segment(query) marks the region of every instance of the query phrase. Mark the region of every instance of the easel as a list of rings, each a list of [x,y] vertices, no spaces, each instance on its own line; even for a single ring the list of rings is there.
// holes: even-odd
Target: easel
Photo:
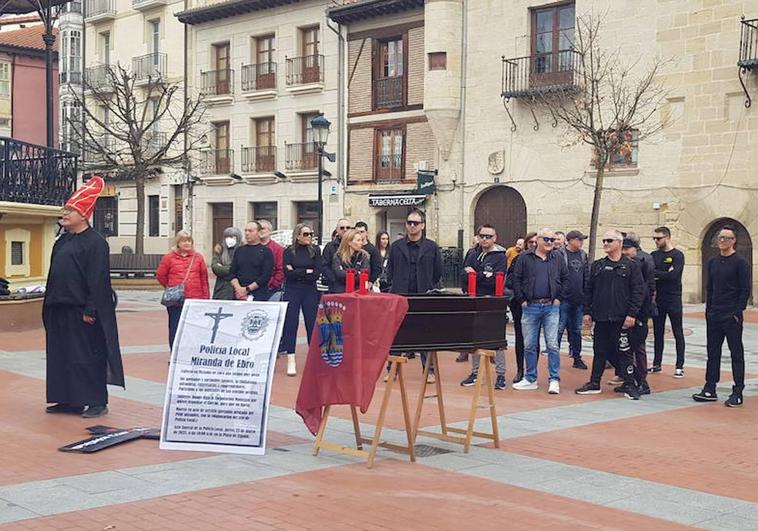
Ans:
[[[437,352],[430,352],[424,370],[421,389],[417,405],[413,428],[413,445],[419,434],[445,441],[463,444],[465,453],[469,452],[473,436],[492,440],[496,448],[500,448],[499,433],[495,408],[495,400],[491,365],[490,361],[495,355],[495,351],[477,350],[473,355],[480,355],[480,369],[475,383],[467,429],[462,429],[448,426],[445,414],[440,372]],[[418,429],[425,398],[436,398],[442,434]],[[486,385],[487,389],[488,402],[483,406],[489,409],[491,418],[492,432],[488,433],[474,431],[474,425],[477,419],[476,415],[482,390],[482,385]],[[431,366],[435,369],[435,388],[436,394],[426,396],[427,379]],[[452,435],[450,433],[463,435],[465,436]]]
[[[386,358],[390,365],[389,375],[382,400],[373,438],[369,439],[361,436],[357,410],[355,404],[350,406],[356,445],[355,449],[324,440],[324,435],[330,412],[331,406],[325,406],[322,419],[319,427],[313,449],[313,456],[317,455],[322,448],[340,453],[368,459],[368,468],[373,468],[376,452],[379,446],[396,450],[407,452],[411,462],[415,462],[414,438],[411,431],[410,417],[407,397],[404,380],[403,367],[408,360],[402,356],[390,355]],[[380,439],[386,413],[395,379],[397,379],[399,384],[405,427],[408,442],[408,446],[401,446],[388,443],[381,443]],[[369,451],[363,450],[363,443],[371,443]]]

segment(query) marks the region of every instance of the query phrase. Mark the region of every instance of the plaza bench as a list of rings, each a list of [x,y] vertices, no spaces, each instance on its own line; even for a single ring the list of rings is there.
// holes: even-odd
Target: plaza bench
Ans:
[[[131,254],[110,254],[110,266],[111,276],[123,277],[127,278],[132,277],[136,277],[155,276],[155,272],[163,256],[160,254],[145,254],[141,255]]]

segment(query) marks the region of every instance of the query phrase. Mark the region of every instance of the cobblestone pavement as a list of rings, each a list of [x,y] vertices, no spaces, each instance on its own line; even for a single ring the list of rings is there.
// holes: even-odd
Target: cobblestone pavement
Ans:
[[[589,375],[563,362],[561,395],[547,395],[545,357],[541,356],[539,391],[496,391],[502,442],[500,450],[481,440],[465,455],[459,445],[419,438],[428,451],[414,465],[390,450],[380,450],[376,466],[369,471],[361,460],[324,451],[317,458],[311,455],[313,439],[293,410],[300,377],[287,378],[283,362],[276,368],[269,428],[268,455],[258,457],[158,450],[157,441],[136,441],[92,455],[60,453],[56,448],[85,437],[84,427],[98,423],[122,427],[159,424],[167,371],[166,318],[155,292],[121,292],[118,313],[128,390],[112,390],[109,416],[95,422],[75,417],[44,414],[44,335],[39,331],[0,335],[0,434],[4,443],[0,459],[0,529],[352,529],[651,528],[758,529],[758,394],[758,312],[747,313],[745,339],[749,376],[745,407],[735,411],[720,404],[695,404],[688,396],[702,386],[705,355],[705,326],[700,305],[686,307],[687,359],[685,379],[674,379],[672,365],[650,378],[654,393],[635,403],[619,397],[604,383],[602,395],[580,397],[572,393]],[[457,385],[470,369],[449,354],[441,355],[441,371],[449,420],[462,427],[469,410],[471,390]],[[352,442],[350,411],[335,407],[337,417],[329,424],[329,438],[347,445]],[[401,443],[404,436],[398,397],[394,397],[383,438]],[[417,360],[408,366],[413,408],[421,379]],[[439,420],[427,406],[421,422],[428,430],[438,429]],[[363,429],[370,434],[376,419],[376,403],[363,418]],[[731,375],[724,371],[719,393],[727,397]],[[673,341],[667,340],[664,362],[673,363]],[[304,363],[306,340],[299,337],[298,363]],[[513,374],[513,353],[507,353],[509,381]],[[481,408],[479,426],[484,430],[487,411]]]

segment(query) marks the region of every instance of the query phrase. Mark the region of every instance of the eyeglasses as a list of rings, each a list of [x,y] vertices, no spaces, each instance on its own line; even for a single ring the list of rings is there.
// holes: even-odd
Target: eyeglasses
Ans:
[[[609,245],[617,241],[621,241],[617,239],[603,239],[602,242],[603,244],[608,245]]]
[[[425,222],[421,221],[407,220],[406,223],[407,225],[414,226],[414,227],[420,225],[424,223]]]
[[[720,236],[718,237],[718,241],[728,241],[736,239],[734,238],[736,237]]]
[[[556,238],[544,237],[542,237],[542,240],[546,243],[551,243],[556,241]]]
[[[659,237],[655,236],[652,238],[656,241],[662,240],[666,238],[665,236]]]
[[[478,234],[479,239],[480,238],[487,239],[491,239],[495,237],[495,235],[493,234]]]
[[[315,234],[312,232],[302,232],[301,235],[303,237],[311,237]]]

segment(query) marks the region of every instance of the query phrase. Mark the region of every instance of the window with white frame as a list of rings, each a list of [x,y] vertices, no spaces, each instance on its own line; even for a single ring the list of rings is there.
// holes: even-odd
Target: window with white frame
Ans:
[[[0,96],[10,96],[10,63],[6,62],[0,62]]]

